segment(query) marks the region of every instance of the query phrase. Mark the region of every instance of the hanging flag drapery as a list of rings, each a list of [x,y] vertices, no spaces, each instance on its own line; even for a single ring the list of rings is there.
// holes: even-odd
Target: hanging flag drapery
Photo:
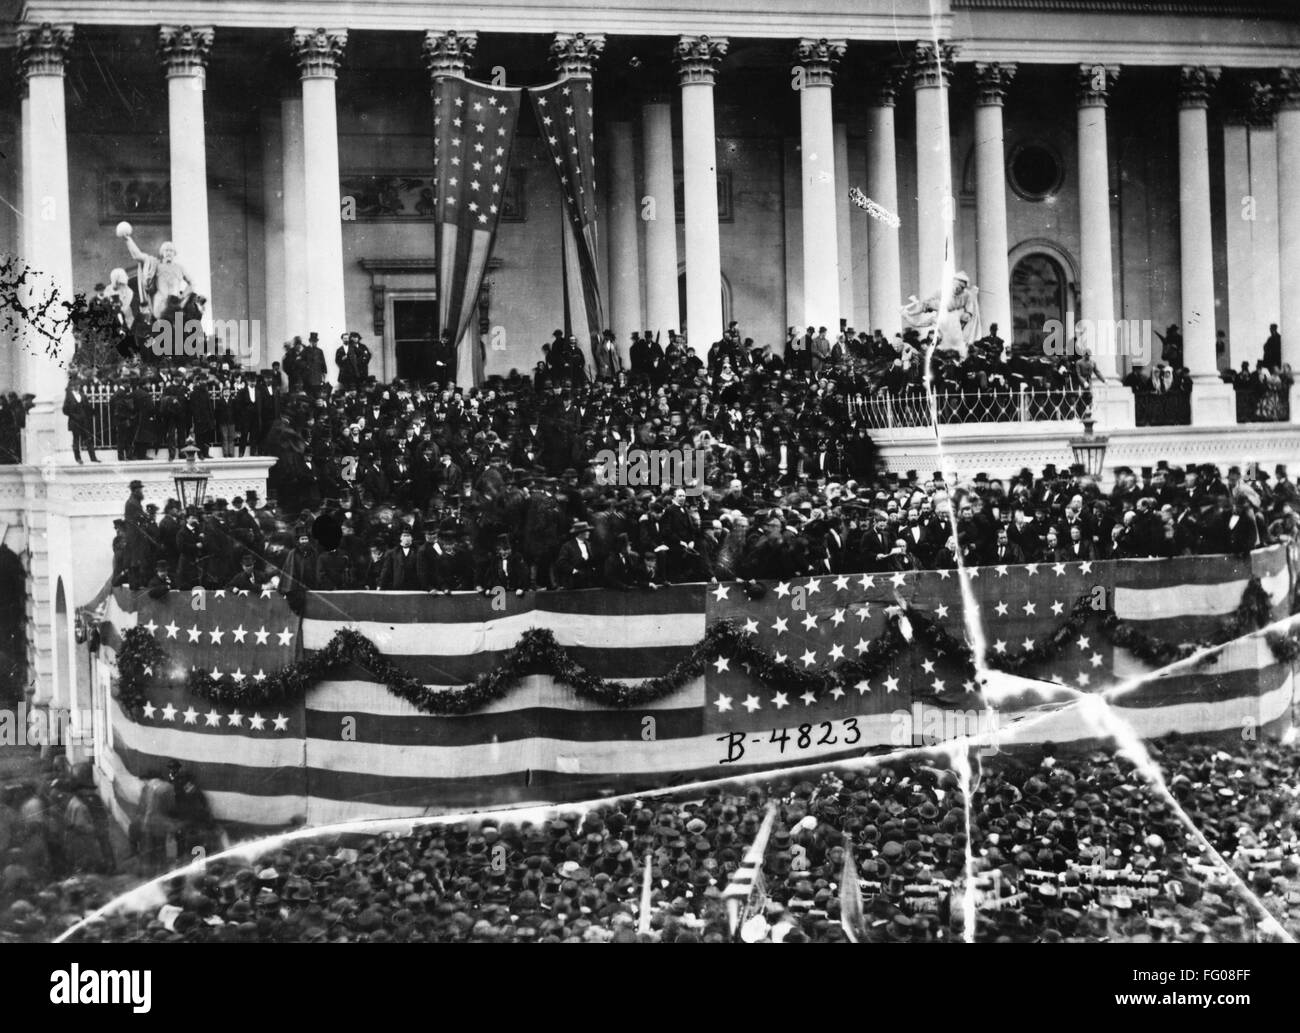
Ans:
[[[436,76],[433,87],[436,194],[437,200],[436,237],[438,334],[447,333],[455,348],[456,382],[479,384],[483,380],[484,344],[470,329],[477,312],[477,302],[492,251],[500,215],[522,93],[521,89],[497,88],[454,75]]]
[[[556,170],[564,205],[562,240],[566,331],[588,346],[593,359],[603,326],[602,296],[597,258],[598,213],[596,199],[592,84],[589,77],[566,77],[549,86],[529,88],[545,146]]]

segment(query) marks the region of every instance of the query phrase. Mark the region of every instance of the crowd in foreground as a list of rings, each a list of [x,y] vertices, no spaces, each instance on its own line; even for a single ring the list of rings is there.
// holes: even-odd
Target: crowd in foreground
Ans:
[[[1213,745],[1167,740],[1153,748],[1171,792],[1223,864],[1128,763],[1108,749],[1082,755],[1046,749],[986,759],[971,801],[973,825],[967,826],[961,783],[943,752],[886,760],[873,767],[824,775],[816,781],[724,786],[696,795],[670,794],[534,813],[531,820],[459,820],[422,824],[405,834],[320,836],[274,842],[167,881],[154,900],[95,918],[74,935],[86,941],[259,942],[525,941],[529,942],[844,942],[840,886],[850,848],[864,908],[848,925],[859,941],[961,942],[967,836],[974,855],[978,942],[1259,941],[1278,935],[1232,875],[1239,877],[1275,922],[1300,935],[1299,748],[1249,743],[1229,753]],[[0,937],[31,941],[51,939],[108,901],[127,881],[75,870],[53,883],[10,845],[0,881]],[[758,834],[770,800],[778,807],[762,863],[764,895],[732,921],[724,895],[730,878]],[[646,860],[651,866],[649,912],[641,914]]]

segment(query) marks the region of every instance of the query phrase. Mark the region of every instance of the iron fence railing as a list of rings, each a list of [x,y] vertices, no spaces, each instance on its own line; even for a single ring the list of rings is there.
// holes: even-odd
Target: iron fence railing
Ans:
[[[1091,406],[1090,392],[1074,389],[1026,390],[1017,391],[939,394],[934,400],[939,424],[1020,423],[1051,421],[1079,421]],[[852,407],[859,420],[870,429],[929,427],[932,421],[930,402],[924,392],[910,391],[902,394],[881,394],[855,400]]]
[[[1236,411],[1236,423],[1279,422],[1290,422],[1290,393],[1288,388],[1278,388],[1240,388],[1235,391]]]
[[[1135,406],[1135,422],[1138,427],[1184,426],[1191,424],[1191,395],[1187,392],[1143,392],[1134,394]]]

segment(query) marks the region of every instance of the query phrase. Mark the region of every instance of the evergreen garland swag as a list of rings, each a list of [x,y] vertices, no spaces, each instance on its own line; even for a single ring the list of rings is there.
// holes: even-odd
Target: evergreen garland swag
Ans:
[[[424,713],[442,715],[468,714],[504,696],[527,675],[543,672],[573,689],[579,697],[619,709],[637,707],[663,698],[699,676],[719,657],[744,668],[765,684],[798,695],[808,692],[819,698],[838,687],[848,688],[881,674],[911,645],[901,626],[905,615],[915,643],[953,657],[973,674],[971,647],[919,611],[891,611],[884,631],[859,654],[833,667],[807,668],[788,661],[778,662],[732,620],[716,621],[685,658],[663,675],[630,684],[599,678],[578,664],[547,629],[528,629],[496,667],[462,688],[436,688],[402,672],[369,639],[351,628],[338,631],[324,648],[257,682],[248,678],[239,683],[215,680],[205,671],[192,669],[185,678],[189,692],[220,705],[255,707],[298,702],[316,684],[352,664]],[[1012,656],[992,655],[986,659],[991,667],[1014,673],[1052,660],[1081,634],[1093,614],[1101,618],[1101,631],[1112,645],[1127,650],[1149,665],[1164,666],[1209,646],[1219,645],[1271,623],[1271,601],[1257,578],[1250,579],[1239,605],[1206,641],[1175,643],[1158,639],[1116,617],[1113,611],[1093,612],[1089,595],[1079,597],[1064,622],[1030,649]],[[117,652],[118,700],[133,714],[146,700],[146,691],[168,664],[167,654],[146,629],[127,629]],[[1267,641],[1279,663],[1300,658],[1300,632],[1268,634]]]

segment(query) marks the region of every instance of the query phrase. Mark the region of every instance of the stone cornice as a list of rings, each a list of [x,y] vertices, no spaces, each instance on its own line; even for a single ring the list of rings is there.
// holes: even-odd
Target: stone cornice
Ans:
[[[706,6],[687,0],[648,4],[640,0],[604,0],[599,6],[528,0],[457,0],[432,7],[427,0],[387,0],[383,3],[360,4],[352,0],[228,0],[177,0],[166,7],[169,24],[210,24],[222,28],[283,30],[292,26],[334,25],[357,31],[412,32],[422,34],[433,24],[482,33],[536,34],[550,37],[556,32],[667,37],[704,34],[721,37],[744,26],[747,36],[775,39],[795,39],[806,36],[906,43],[929,35],[936,27],[943,36],[951,35],[952,17],[945,9],[933,20],[925,3],[905,10],[884,0],[825,0],[810,8],[803,5],[756,5],[750,0],[715,0]],[[92,26],[155,26],[161,21],[156,0],[120,0],[110,5],[98,0],[28,0],[29,19]]]
[[[1264,0],[1250,5],[1227,3],[1222,0],[950,0],[954,10],[1017,10],[1021,11],[1108,14],[1127,13],[1163,15],[1215,15],[1234,18],[1267,18],[1291,13],[1288,0]]]

